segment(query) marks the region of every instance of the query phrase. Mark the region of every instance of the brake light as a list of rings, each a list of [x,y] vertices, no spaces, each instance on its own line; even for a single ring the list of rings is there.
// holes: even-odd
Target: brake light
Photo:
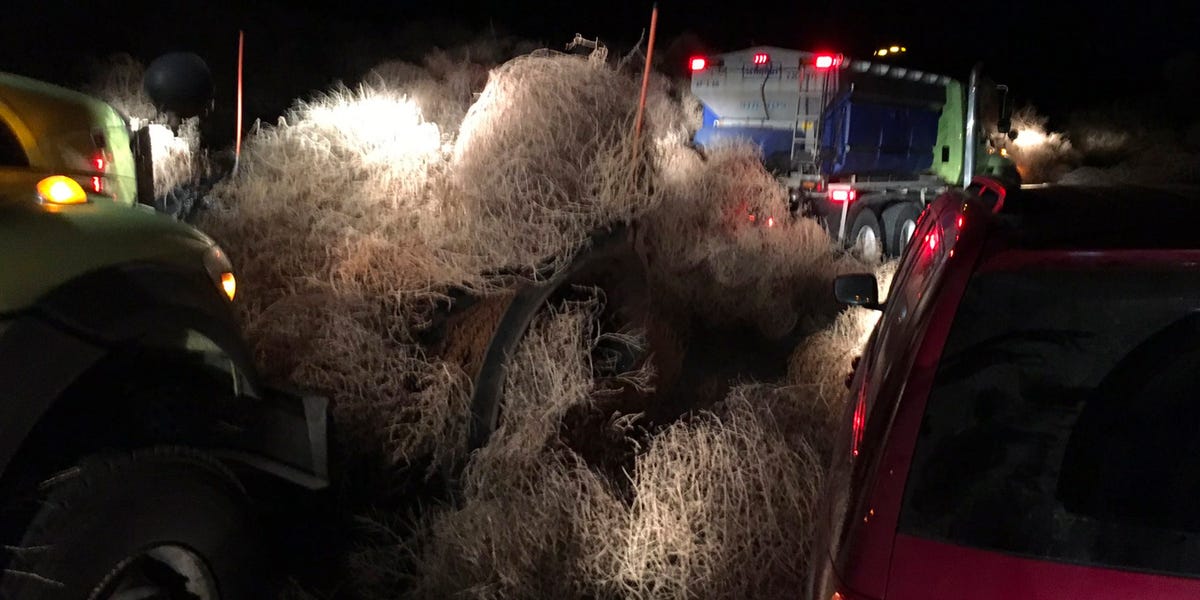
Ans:
[[[768,64],[769,60],[769,55],[765,53],[757,53],[753,55],[752,61],[754,65],[764,65]]]
[[[693,72],[703,71],[707,66],[707,62],[706,58],[702,57],[692,57],[689,62],[690,62],[690,67]]]
[[[841,188],[837,189],[829,189],[829,198],[834,201],[839,202],[851,202],[857,199],[857,195],[856,190],[852,189]]]
[[[775,219],[771,216],[769,216],[767,222],[767,226],[770,228],[775,226]]]
[[[103,156],[97,155],[93,160],[93,165],[97,171],[103,172],[106,167],[106,162]]]
[[[818,54],[814,60],[814,64],[815,68],[822,70],[830,69],[841,65],[843,58],[841,55],[827,54]]]
[[[961,229],[965,223],[965,219],[963,215],[959,215],[957,218],[956,223],[956,227],[957,229]]]
[[[103,189],[103,181],[101,177],[97,176],[93,176],[91,179],[91,187],[95,193],[102,193]]]
[[[852,421],[852,429],[851,452],[852,457],[856,457],[859,455],[865,429],[866,411],[866,388],[865,383],[860,389],[854,411]]]

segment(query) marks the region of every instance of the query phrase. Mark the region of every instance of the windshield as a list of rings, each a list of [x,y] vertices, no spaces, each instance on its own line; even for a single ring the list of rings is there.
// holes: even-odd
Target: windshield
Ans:
[[[900,530],[907,533],[974,547],[1085,564],[1200,576],[1200,431],[1200,274],[1192,269],[1007,272],[978,275],[970,282],[949,337],[927,406],[907,486]]]
[[[16,135],[9,126],[0,119],[0,168],[7,167],[28,167],[29,163],[24,151]]]

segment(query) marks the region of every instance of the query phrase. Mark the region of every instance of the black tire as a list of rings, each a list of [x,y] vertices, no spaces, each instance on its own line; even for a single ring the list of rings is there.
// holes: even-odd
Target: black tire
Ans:
[[[884,253],[884,232],[880,225],[878,218],[870,208],[863,208],[855,218],[848,237],[848,244],[852,252],[861,256],[866,260],[881,260]]]
[[[886,242],[885,247],[889,257],[897,257],[901,256],[910,238],[915,231],[917,221],[921,213],[921,208],[914,202],[902,202],[888,207],[883,213],[883,229],[886,234]]]
[[[29,524],[0,581],[0,597],[9,600],[30,600],[107,598],[118,579],[149,580],[165,592],[155,598],[190,598],[201,581],[222,600],[270,597],[272,585],[263,539],[244,491],[236,479],[218,463],[198,453],[180,447],[87,457],[76,466],[43,482],[41,507]],[[203,565],[202,575],[180,582],[179,569],[171,569],[161,556],[170,553],[192,555],[187,559]]]
[[[508,362],[526,336],[535,318],[547,310],[573,299],[575,285],[600,287],[606,295],[613,292],[609,285],[615,285],[609,272],[618,272],[631,278],[639,289],[645,289],[645,274],[634,253],[628,230],[622,226],[594,234],[592,243],[577,254],[570,265],[549,281],[521,289],[507,306],[492,335],[476,376],[472,405],[472,417],[468,437],[468,453],[484,447],[499,426],[504,405],[503,394]]]

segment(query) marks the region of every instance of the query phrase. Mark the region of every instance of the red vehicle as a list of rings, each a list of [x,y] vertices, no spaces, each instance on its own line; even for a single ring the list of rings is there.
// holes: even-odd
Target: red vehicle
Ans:
[[[836,281],[838,300],[884,310],[852,380],[850,400],[820,511],[809,596],[818,600],[1056,599],[1200,598],[1200,219],[1200,190],[1180,189],[1058,187],[1007,191],[986,179],[966,191],[943,195],[922,214],[884,306],[879,303],[873,275],[848,275]]]

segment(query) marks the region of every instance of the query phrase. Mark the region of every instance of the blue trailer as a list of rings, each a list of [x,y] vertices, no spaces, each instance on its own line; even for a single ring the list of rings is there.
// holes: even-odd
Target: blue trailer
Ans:
[[[704,107],[704,122],[694,138],[698,146],[709,147],[730,140],[748,140],[760,146],[765,164],[788,189],[793,210],[819,219],[836,239],[868,256],[898,255],[912,234],[925,203],[950,186],[967,185],[975,175],[987,174],[1019,182],[1014,165],[1004,157],[1003,140],[1009,132],[1004,94],[1008,89],[982,81],[977,68],[966,85],[949,77],[883,63],[849,59],[840,55],[761,46],[728,53],[691,59],[692,91]],[[983,120],[988,120],[992,134],[984,135]],[[991,119],[979,118],[986,110]]]

